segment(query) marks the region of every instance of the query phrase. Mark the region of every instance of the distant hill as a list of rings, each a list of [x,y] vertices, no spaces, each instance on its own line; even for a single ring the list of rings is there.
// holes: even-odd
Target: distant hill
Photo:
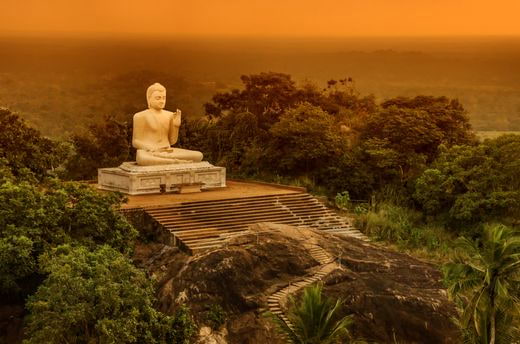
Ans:
[[[168,107],[179,107],[188,116],[199,117],[203,112],[202,106],[216,91],[240,86],[240,76],[265,71],[276,71],[290,74],[300,82],[309,81],[323,87],[328,79],[351,77],[355,80],[357,89],[363,94],[373,93],[379,100],[397,96],[432,95],[459,98],[469,112],[474,127],[478,130],[520,130],[520,39],[514,38],[451,39],[431,38],[296,40],[168,40],[143,41],[131,40],[0,39],[0,104],[20,113],[47,134],[58,136],[77,130],[85,123],[110,114],[125,114],[146,105],[144,92],[150,80],[168,83],[171,97]]]
[[[513,134],[520,135],[520,131],[477,131],[476,133],[478,137],[482,140],[489,139],[493,139],[500,136],[508,134]]]

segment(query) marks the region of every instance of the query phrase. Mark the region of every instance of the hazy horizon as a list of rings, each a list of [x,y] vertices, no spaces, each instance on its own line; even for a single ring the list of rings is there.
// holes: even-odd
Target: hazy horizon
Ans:
[[[240,76],[270,71],[290,74],[297,83],[310,82],[322,88],[327,80],[352,77],[361,95],[374,94],[378,100],[399,96],[431,95],[458,98],[468,110],[473,124],[478,130],[520,130],[520,38],[503,37],[457,38],[387,38],[273,39],[213,38],[189,39],[183,38],[159,39],[112,39],[105,37],[100,39],[56,38],[10,38],[2,37],[0,43],[4,49],[0,50],[0,104],[20,113],[45,132],[56,135],[77,129],[83,124],[111,113],[128,111],[130,104],[144,104],[141,94],[147,82],[166,81],[176,93],[171,106],[178,106],[187,116],[198,117],[203,114],[203,105],[217,92],[241,87]],[[73,119],[74,127],[68,126],[69,120],[62,122],[63,128],[54,126],[47,117]],[[107,104],[107,97],[115,104]]]
[[[65,0],[28,0],[21,2],[6,1],[0,4],[0,32],[78,33],[87,34],[112,33],[200,35],[209,34],[215,35],[274,36],[303,36],[307,37],[388,35],[395,36],[454,35],[520,35],[520,22],[516,19],[520,9],[520,3],[516,0],[495,0],[492,4],[483,0],[438,0],[434,2],[411,0],[388,1],[384,0],[374,0],[363,2],[348,0],[329,0],[322,2],[310,0],[264,0],[260,1],[224,0],[217,2],[201,0],[182,1],[176,0],[156,0],[152,3],[140,0],[80,0],[72,2]]]

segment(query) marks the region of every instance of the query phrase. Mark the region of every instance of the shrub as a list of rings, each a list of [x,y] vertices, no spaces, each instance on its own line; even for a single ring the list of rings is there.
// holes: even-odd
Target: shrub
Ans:
[[[61,343],[65,342],[84,343],[188,343],[189,338],[194,334],[194,325],[184,310],[175,317],[170,317],[158,312],[152,307],[154,300],[154,291],[152,285],[143,272],[134,267],[130,260],[106,244],[91,252],[87,248],[63,245],[40,257],[41,271],[49,275],[35,294],[28,298],[27,307],[30,313],[27,320],[26,333],[28,338],[24,343]]]
[[[28,126],[27,123],[16,114],[4,108],[0,108],[0,159],[3,159],[3,163],[8,167],[15,176],[27,175],[28,170],[35,177],[41,180],[46,176],[48,170],[58,167],[66,158],[67,151],[63,145],[42,136],[39,131]]]
[[[335,204],[338,209],[345,210],[349,208],[350,204],[350,197],[348,191],[344,191],[340,193],[337,193],[335,199]]]
[[[277,164],[272,164],[270,168],[292,176],[296,176],[304,174],[311,175],[316,175],[322,167],[332,164],[334,160],[340,157],[347,147],[346,142],[342,137],[333,117],[320,108],[304,102],[296,108],[287,110],[280,118],[279,122],[275,123],[269,131],[272,136],[268,149],[268,157]]]
[[[227,314],[223,308],[220,305],[216,304],[212,304],[209,308],[205,315],[205,319],[210,325],[212,329],[216,330],[218,329],[226,322]]]
[[[458,230],[487,221],[520,221],[520,136],[514,135],[505,135],[493,140],[488,140],[477,146],[455,146],[451,148],[443,148],[439,157],[430,168],[423,172],[415,184],[414,198],[427,214],[437,217]]]
[[[415,210],[406,207],[398,206],[388,203],[383,203],[379,206],[377,211],[370,211],[365,214],[358,215],[357,224],[367,234],[379,240],[383,240],[398,245],[403,248],[410,249],[422,249],[429,250],[431,254],[440,255],[449,254],[451,251],[449,243],[452,238],[443,228],[433,224],[425,225],[422,221],[422,214]]]
[[[352,323],[352,316],[338,317],[341,310],[342,301],[329,299],[322,295],[322,284],[316,284],[305,288],[301,299],[298,303],[292,300],[292,306],[289,312],[289,318],[294,328],[290,328],[282,321],[274,315],[272,317],[276,322],[280,329],[287,337],[290,343],[298,344],[313,343],[331,344],[336,343],[341,340],[342,343],[350,343],[350,337],[349,328]]]
[[[38,256],[50,248],[74,241],[92,248],[100,244],[108,244],[123,252],[130,252],[133,247],[133,241],[137,236],[137,232],[117,210],[122,198],[121,194],[109,193],[100,193],[87,185],[72,182],[66,183],[55,181],[48,183],[45,189],[40,189],[26,182],[18,183],[7,181],[0,185],[0,246],[2,250],[0,255],[1,271],[0,283],[4,286],[3,293],[16,292],[19,288],[18,281],[36,272],[36,263]]]

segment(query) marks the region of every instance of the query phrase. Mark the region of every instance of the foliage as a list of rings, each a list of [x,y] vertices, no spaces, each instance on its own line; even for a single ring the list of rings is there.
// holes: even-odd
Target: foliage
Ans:
[[[123,121],[119,120],[111,116],[107,116],[102,122],[90,124],[86,134],[74,134],[70,140],[74,148],[74,152],[66,163],[66,173],[65,177],[76,180],[89,180],[97,176],[97,169],[104,167],[114,167],[129,159],[131,152],[131,141],[132,133],[131,120]]]
[[[220,305],[216,304],[212,304],[206,312],[205,317],[206,321],[209,322],[210,325],[213,330],[217,330],[218,329],[226,322],[227,314],[226,312]]]
[[[102,246],[91,252],[86,248],[63,245],[43,255],[40,260],[41,270],[49,276],[38,289],[36,293],[29,298],[27,306],[30,312],[27,322],[26,332],[28,339],[25,343],[61,343],[65,342],[86,343],[98,342],[105,343],[188,343],[189,338],[194,334],[194,324],[184,316],[180,321],[157,312],[153,307],[154,291],[150,281],[146,278],[145,274],[133,266],[130,260],[117,251],[106,245]]]
[[[0,258],[2,272],[0,282],[6,288],[2,291],[6,293],[18,290],[18,281],[35,273],[37,257],[50,248],[60,244],[75,241],[91,247],[105,243],[113,246],[122,252],[129,252],[138,233],[123,217],[117,210],[122,198],[121,194],[109,193],[99,193],[90,186],[72,182],[64,183],[56,181],[50,182],[45,189],[40,189],[25,182],[7,181],[0,185],[0,244],[2,251]]]
[[[340,192],[347,190],[352,198],[359,199],[366,198],[374,192],[378,187],[377,177],[374,170],[366,161],[365,154],[360,147],[353,147],[352,149],[344,151],[342,155],[332,164],[322,167],[321,173],[316,177],[317,183],[324,185],[328,188],[329,194],[333,196]]]
[[[445,278],[449,288],[449,293],[463,305],[463,311],[459,323],[467,340],[477,343],[511,343],[515,338],[519,338],[520,332],[514,322],[520,315],[520,291],[518,287],[520,280],[520,234],[503,225],[486,226],[481,242],[476,243],[465,238],[458,239],[457,243],[460,253],[453,262],[445,266]],[[465,294],[469,295],[468,299],[464,298]]]
[[[435,133],[430,133],[434,137],[439,135],[442,143],[451,146],[451,145],[470,144],[474,142],[476,138],[472,131],[466,111],[460,102],[456,99],[450,99],[446,97],[420,96],[412,98],[400,97],[387,100],[381,104],[382,108],[387,109],[394,107],[400,109],[418,110],[423,113],[418,116],[421,117],[426,116],[437,129]],[[424,122],[423,125],[428,125]]]
[[[485,221],[493,220],[506,221],[507,218],[518,221],[520,212],[520,136],[514,135],[505,135],[493,140],[488,140],[477,146],[455,146],[451,148],[443,148],[439,157],[429,169],[425,170],[416,183],[414,197],[427,214],[439,217],[453,226],[470,225]]]
[[[369,210],[369,204],[365,203],[361,203],[361,204],[355,206],[353,212],[357,215],[367,214]]]
[[[379,175],[380,185],[398,178],[402,185],[420,173],[437,157],[439,145],[451,146],[457,144],[470,144],[474,142],[475,138],[464,109],[457,100],[453,100],[443,97],[435,97],[419,96],[412,99],[403,97],[387,100],[381,104],[381,109],[368,116],[365,126],[361,130],[361,138],[363,149],[369,157],[368,161]]]
[[[0,108],[0,157],[14,176],[20,176],[30,174],[40,180],[47,175],[47,171],[59,166],[61,162],[65,159],[67,152],[64,146],[56,142],[41,136],[39,131],[28,126],[27,123],[16,114],[4,108]]]
[[[250,112],[257,118],[260,128],[267,129],[276,122],[281,114],[298,103],[302,101],[302,92],[298,90],[295,83],[288,74],[270,72],[257,74],[241,76],[241,80],[244,85],[244,90],[235,89],[230,92],[222,93],[216,93],[213,97],[211,102],[205,104],[206,114],[212,117],[222,117],[229,113],[243,113]]]
[[[444,261],[452,254],[453,250],[451,243],[453,239],[453,235],[442,227],[434,224],[425,224],[422,220],[422,213],[406,206],[400,206],[383,200],[378,206],[376,210],[367,211],[366,209],[360,209],[356,214],[356,226],[362,230],[365,234],[377,240],[382,240],[395,245],[402,249],[410,250],[419,255],[426,256],[431,259]]]
[[[209,160],[214,162],[218,161],[218,157],[223,154],[223,143],[222,145],[223,138],[217,135],[215,122],[205,118],[191,121],[189,120],[184,120],[181,122],[181,126],[179,130],[179,137],[178,142],[184,148],[203,152],[205,160]]]
[[[24,235],[13,235],[0,238],[0,287],[5,294],[5,291],[16,290],[18,286],[17,282],[21,279],[29,275],[35,271],[36,267],[36,263],[33,256],[33,241]]]
[[[332,79],[327,82],[327,88],[323,91],[324,99],[318,103],[324,110],[339,117],[347,123],[351,127],[356,129],[360,127],[364,118],[378,109],[373,95],[361,97],[355,86],[354,81],[351,77],[337,80]]]
[[[294,175],[316,173],[321,167],[333,164],[334,160],[339,157],[346,148],[346,144],[340,135],[339,128],[335,124],[334,118],[320,108],[306,103],[284,113],[280,118],[279,122],[273,125],[269,132],[272,136],[271,140],[268,145],[269,160],[277,162],[270,167],[285,174]]]
[[[351,342],[350,335],[348,329],[352,322],[352,316],[345,316],[339,319],[339,314],[341,310],[342,301],[338,299],[334,302],[322,295],[322,284],[316,284],[305,288],[301,301],[297,304],[292,300],[293,307],[290,309],[289,318],[294,328],[290,328],[282,321],[274,317],[280,329],[288,338],[291,343],[306,344],[320,344],[335,343],[341,339],[343,344]]]
[[[412,230],[420,224],[421,214],[410,209],[388,203],[384,203],[379,206],[377,211],[368,213],[361,224],[365,233],[380,240],[385,240],[397,243],[407,241],[409,240]]]
[[[335,204],[337,208],[344,210],[348,209],[350,204],[350,197],[348,191],[344,191],[340,193],[337,193],[335,199]]]
[[[308,82],[298,86],[288,74],[270,72],[241,76],[243,88],[216,93],[206,107],[207,118],[184,121],[180,132],[180,145],[185,148],[200,150],[208,161],[226,167],[230,175],[271,180],[279,175],[309,179],[311,183],[331,196],[346,189],[352,197],[365,199],[386,186],[407,187],[437,157],[439,145],[472,144],[474,138],[464,109],[458,101],[442,97],[419,96],[414,98],[396,98],[385,101],[379,107],[373,96],[361,97],[356,90],[352,78],[329,80],[326,88],[322,89]],[[90,126],[88,135],[75,135],[72,139],[76,152],[67,164],[70,179],[88,179],[94,176],[98,167],[115,166],[129,157],[131,129],[127,123],[108,116],[104,123]]]
[[[415,98],[397,98],[383,102],[380,108],[368,107],[366,111],[359,113],[347,121],[354,130],[345,134],[350,140],[350,147],[318,176],[318,182],[323,184],[327,183],[332,191],[348,190],[355,198],[366,198],[388,186],[404,189],[438,156],[438,145],[473,144],[474,138],[464,110],[456,100],[450,100],[444,97],[430,97],[420,96]]]

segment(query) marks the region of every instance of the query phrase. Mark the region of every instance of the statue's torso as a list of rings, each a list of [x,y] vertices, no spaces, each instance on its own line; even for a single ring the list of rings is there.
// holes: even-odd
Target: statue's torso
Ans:
[[[163,110],[158,113],[152,111],[148,109],[140,112],[134,115],[134,121],[138,121],[141,123],[139,132],[134,132],[133,135],[140,140],[155,149],[170,147],[169,137],[170,125],[172,119],[173,113],[169,111]]]

